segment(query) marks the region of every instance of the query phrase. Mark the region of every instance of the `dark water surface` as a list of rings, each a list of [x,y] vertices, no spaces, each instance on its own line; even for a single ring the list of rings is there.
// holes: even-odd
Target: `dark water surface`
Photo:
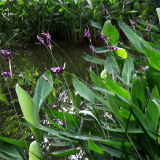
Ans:
[[[25,89],[32,98],[37,80],[46,70],[50,70],[51,66],[63,66],[66,61],[66,66],[65,71],[63,74],[66,80],[68,85],[71,86],[72,84],[72,78],[71,74],[74,74],[83,79],[87,79],[87,75],[89,75],[87,69],[89,69],[90,65],[86,60],[84,60],[82,56],[83,52],[92,55],[89,50],[89,46],[87,45],[79,47],[75,47],[70,44],[65,42],[56,43],[61,47],[59,48],[53,44],[52,52],[53,58],[50,53],[45,46],[36,44],[30,46],[26,48],[15,48],[11,50],[13,58],[11,60],[12,65],[13,79],[9,78],[5,81],[4,77],[0,76],[0,86],[2,94],[5,94],[9,102],[8,107],[4,102],[0,101],[0,136],[8,137],[19,140],[23,140],[23,137],[30,139],[33,139],[28,141],[33,141],[35,138],[30,134],[30,130],[26,126],[22,126],[23,130],[23,136],[19,126],[18,121],[22,116],[20,108],[15,91],[15,87],[16,83],[19,83],[21,87]],[[53,72],[53,80],[55,83],[55,85],[59,84],[58,88],[65,90],[68,89],[64,87],[64,83],[62,75],[58,75],[58,79]],[[0,58],[0,72],[9,71],[8,62],[1,57]],[[42,118],[42,124],[46,124],[45,119]],[[48,147],[50,142],[46,142],[44,146]],[[68,159],[67,157],[63,158],[56,158],[59,159]],[[52,151],[57,148],[52,147]],[[56,83],[57,81],[60,83]],[[17,115],[15,114],[17,111]]]

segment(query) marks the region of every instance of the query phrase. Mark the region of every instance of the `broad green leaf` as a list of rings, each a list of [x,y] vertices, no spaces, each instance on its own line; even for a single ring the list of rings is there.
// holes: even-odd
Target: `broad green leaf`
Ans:
[[[94,98],[92,93],[88,87],[78,80],[76,76],[74,74],[73,77],[73,85],[76,90],[79,94],[81,96],[87,100],[92,102],[93,105],[94,102]]]
[[[117,55],[116,56],[123,58],[127,58],[127,53],[125,49],[121,48],[118,48],[117,46],[117,50],[113,52]]]
[[[159,48],[160,46],[160,38],[159,40],[160,36],[160,35],[154,32],[151,32],[151,36],[153,41],[154,41],[154,44],[158,45]]]
[[[4,142],[0,141],[0,157],[3,157],[4,159],[11,160],[19,160],[26,159],[24,152],[22,149],[22,148],[19,147],[12,144],[11,144]]]
[[[113,81],[107,78],[106,78],[105,82],[106,82],[107,89],[112,92],[125,98],[130,101],[130,93],[119,85]]]
[[[97,22],[91,21],[91,26],[95,27],[99,29],[102,29],[102,25],[101,24]]]
[[[159,27],[157,26],[146,22],[139,17],[137,18],[137,22],[138,22],[143,25],[148,26],[152,29],[156,31],[159,31]]]
[[[140,107],[142,111],[145,107],[146,103],[146,102],[144,90],[144,85],[143,87],[144,82],[140,77],[136,77],[138,78],[135,78],[133,82],[131,91],[132,95],[132,101],[135,105]],[[138,101],[138,99],[141,103],[141,106]]]
[[[122,109],[121,109],[119,113],[120,113],[120,115],[127,119],[129,119],[130,113],[131,112],[126,111]],[[135,119],[133,115],[131,113],[130,121],[135,121]]]
[[[140,10],[140,7],[139,2],[135,2],[134,5],[134,10]]]
[[[160,63],[159,65],[160,61],[160,51],[153,48],[148,44],[146,45],[144,42],[144,40],[140,39],[140,44],[142,48],[146,53],[147,54],[149,55],[148,60],[151,66],[153,66],[155,69],[160,70]]]
[[[97,145],[91,140],[89,138],[88,142],[88,146],[90,150],[94,150],[93,151],[103,155],[104,151],[104,150]]]
[[[141,126],[144,131],[145,132],[152,138],[155,140],[157,139],[157,135],[155,134],[157,134],[156,129],[152,124],[150,121],[143,113],[137,106],[133,105],[133,112],[134,116],[139,122],[138,124]]]
[[[1,94],[0,97],[0,101],[2,101],[6,103],[7,105],[9,103],[5,95]]]
[[[144,133],[142,129],[138,128],[128,128],[127,131],[127,133]],[[110,128],[106,128],[107,130],[115,132],[125,133],[125,128],[115,128],[117,129]]]
[[[122,116],[120,115],[118,106],[116,104],[114,101],[106,91],[106,97],[108,101],[109,106],[113,114],[124,124],[126,124]]]
[[[50,72],[51,71],[46,71],[39,79],[37,82],[35,90],[35,94],[34,95],[33,100],[37,106],[38,107],[38,111],[40,111],[42,106],[50,92],[51,92],[53,87],[52,84],[52,76]]]
[[[113,75],[114,81],[116,81],[117,76],[119,73],[120,72],[119,67],[114,57],[110,54],[109,54],[106,59],[104,69],[108,69],[106,70],[111,73],[112,71]]]
[[[115,0],[109,0],[111,4],[114,4],[115,2]]]
[[[30,144],[29,153],[29,160],[42,160],[42,151],[39,144],[35,141],[34,141]]]
[[[90,76],[95,86],[98,87],[105,89],[106,89],[106,85],[104,79],[103,79],[99,77],[94,73],[92,69],[90,69]]]
[[[160,8],[156,8],[156,10],[158,15],[159,21],[159,25],[160,23]]]
[[[25,141],[20,141],[8,138],[4,137],[0,137],[1,140],[6,142],[20,147],[29,148],[30,142],[27,141],[23,142]]]
[[[133,61],[130,55],[128,54],[127,58],[124,65],[122,73],[122,77],[126,84],[129,85],[131,78],[131,74],[134,69],[134,66]]]
[[[75,150],[73,149],[69,149],[67,150],[63,150],[52,152],[49,154],[56,156],[65,156],[74,155],[80,150],[76,149]]]
[[[44,107],[43,111],[44,113],[52,117],[54,117],[58,119],[65,120],[73,121],[77,123],[79,123],[80,119],[79,121],[79,118],[72,114],[68,113],[67,113],[56,111],[50,108],[51,109],[45,109]]]
[[[83,54],[83,58],[88,61],[96,64],[104,65],[105,64],[105,60],[96,58],[88,55],[84,53]]]
[[[131,42],[138,50],[139,51],[145,55],[146,55],[146,54],[142,48],[141,47],[139,41],[141,37],[140,37],[136,34],[123,22],[121,17],[119,17],[118,23],[120,27],[127,37]]]
[[[16,87],[15,87],[19,102],[24,118],[30,123],[36,125],[39,123],[39,116],[38,109],[33,100],[17,83]],[[42,140],[42,138],[43,140],[41,131],[38,130],[34,128],[30,128],[33,133],[35,136],[38,142],[41,143]]]
[[[109,44],[110,45],[116,44],[119,38],[119,34],[116,28],[112,25],[110,20],[109,20],[107,21],[106,21],[103,27],[103,31],[102,29],[104,35],[106,36]]]
[[[158,124],[159,114],[160,114],[159,109],[158,109],[156,104],[152,101],[152,97],[150,97],[147,107],[146,112],[146,117],[148,118],[155,128],[157,128]],[[159,95],[157,87],[155,86],[152,92],[152,96],[153,96],[158,99],[159,99]]]
[[[0,5],[2,5],[6,3],[8,1],[2,1],[4,2],[0,2]]]
[[[145,78],[152,84],[157,86],[158,90],[160,90],[160,79],[156,76],[155,72],[151,66],[147,66],[144,71],[145,75]]]

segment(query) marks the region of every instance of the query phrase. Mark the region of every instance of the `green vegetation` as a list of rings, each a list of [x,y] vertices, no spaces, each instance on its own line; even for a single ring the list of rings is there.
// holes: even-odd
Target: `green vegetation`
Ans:
[[[109,160],[116,159],[137,160],[160,159],[160,137],[159,130],[160,100],[160,52],[159,23],[154,24],[150,23],[145,18],[138,15],[145,13],[143,5],[149,1],[145,2],[132,0],[128,1],[118,1],[114,0],[104,1],[65,1],[61,2],[57,1],[39,1],[34,0],[30,2],[16,0],[11,2],[8,1],[0,2],[2,9],[2,21],[5,21],[5,25],[12,22],[11,20],[15,21],[17,24],[7,30],[3,29],[2,45],[7,45],[6,38],[7,36],[13,43],[18,34],[13,37],[15,27],[17,29],[19,37],[18,41],[23,37],[19,34],[23,33],[25,40],[30,37],[38,34],[45,37],[37,37],[38,41],[50,51],[54,65],[51,69],[51,71],[47,70],[40,77],[32,89],[35,93],[29,94],[20,78],[15,86],[17,97],[23,116],[18,124],[29,127],[35,138],[33,142],[26,141],[25,138],[17,140],[12,138],[0,137],[0,157],[7,159],[28,159],[29,154],[29,160],[36,159],[48,159],[53,156],[55,157],[75,155],[82,150],[83,156],[91,160]],[[53,40],[57,35],[63,40],[71,38],[73,43],[82,42],[82,36],[86,37],[90,43],[90,50],[93,56],[83,53],[83,58],[91,63],[94,68],[88,69],[88,74],[90,78],[84,79],[66,70],[66,62],[60,68],[52,53],[52,48]],[[9,65],[10,72],[4,72],[0,75],[4,76],[6,81],[12,78],[11,57],[11,53],[6,50],[1,50],[2,55]],[[59,83],[64,83],[65,88],[68,92],[68,98],[65,102],[62,98],[59,101],[61,110],[54,109],[53,105],[57,102],[57,96],[61,95]],[[47,146],[42,147],[46,139],[51,141],[53,146],[58,146],[60,150],[49,151]],[[99,36],[102,40],[105,46],[97,47],[93,46]],[[5,95],[0,89],[0,100],[7,104],[9,103]],[[49,125],[45,126],[41,122],[42,117],[41,112],[45,115]],[[156,12],[160,24],[160,8],[156,8]],[[99,54],[104,54],[105,59],[99,58]],[[4,18],[3,13],[5,16],[8,11],[8,17]],[[65,74],[69,74],[68,80]],[[22,29],[18,26],[20,22]],[[50,34],[54,38],[50,39]],[[15,13],[19,16],[14,17]]]

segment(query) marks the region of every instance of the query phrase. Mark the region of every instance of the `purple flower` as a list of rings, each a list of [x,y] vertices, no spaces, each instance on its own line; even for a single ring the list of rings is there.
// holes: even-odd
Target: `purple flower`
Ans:
[[[90,46],[90,51],[94,54],[96,54],[96,51],[94,49],[95,47],[90,45],[89,48]]]
[[[66,63],[64,63],[64,66],[59,67],[55,67],[49,68],[52,70],[50,71],[56,74],[61,73],[63,73],[63,72],[65,68]]]
[[[6,78],[11,75],[10,72],[3,72],[2,71],[1,76],[5,76]]]
[[[0,50],[1,53],[8,62],[10,56],[11,57],[12,57],[11,52],[9,52],[6,50]]]
[[[87,37],[90,41],[91,38],[90,31],[86,29],[84,31],[84,37]]]
[[[117,50],[117,47],[111,46],[110,47],[109,45],[108,50]]]
[[[132,26],[135,30],[136,25],[135,20],[130,20]]]
[[[104,43],[108,44],[108,42],[107,38],[103,33],[101,30],[100,37],[103,41],[104,39]]]
[[[102,12],[106,13],[104,14],[108,13],[107,8],[106,10],[106,6],[103,5],[103,9]]]
[[[149,33],[151,29],[148,25],[145,30],[148,34]]]
[[[37,40],[42,44],[44,44],[44,39],[41,37],[37,35]]]

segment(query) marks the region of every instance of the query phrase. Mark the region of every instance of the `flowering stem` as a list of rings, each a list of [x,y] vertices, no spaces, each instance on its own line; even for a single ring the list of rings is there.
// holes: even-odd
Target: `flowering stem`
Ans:
[[[9,58],[9,66],[11,77],[12,79],[12,71],[11,62]]]

